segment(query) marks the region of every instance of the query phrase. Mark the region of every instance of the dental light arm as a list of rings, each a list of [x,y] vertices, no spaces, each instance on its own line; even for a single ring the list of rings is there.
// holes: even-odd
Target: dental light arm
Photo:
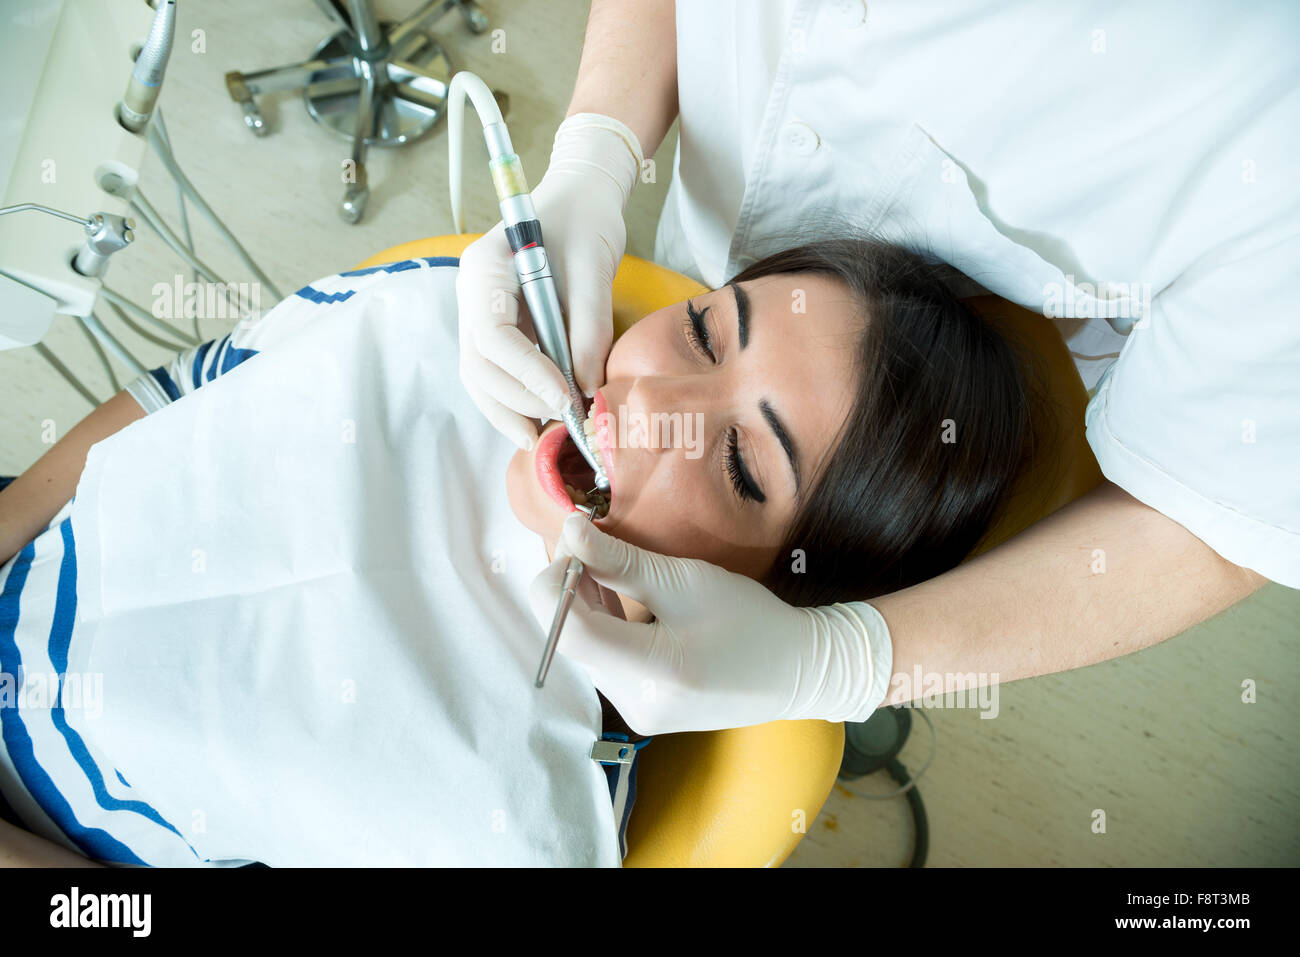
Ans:
[[[542,237],[542,230],[525,180],[519,157],[515,153],[499,107],[490,89],[477,75],[463,70],[453,77],[447,92],[449,135],[449,183],[453,220],[457,232],[464,232],[461,204],[462,133],[465,95],[471,98],[481,121],[490,159],[489,165],[515,267],[542,351],[561,370],[568,388],[570,404],[561,417],[573,441],[595,473],[595,485],[604,492],[610,488],[606,472],[583,427],[586,416],[584,399],[575,379],[566,326]]]

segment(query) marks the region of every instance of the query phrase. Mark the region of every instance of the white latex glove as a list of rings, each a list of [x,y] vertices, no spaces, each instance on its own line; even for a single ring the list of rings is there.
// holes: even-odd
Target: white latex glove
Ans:
[[[602,532],[578,513],[566,521],[553,563],[536,577],[530,591],[530,605],[540,625],[539,652],[559,599],[567,555],[579,556],[597,583],[645,604],[657,619],[651,624],[633,623],[609,613],[591,587],[578,589],[556,650],[585,666],[593,682],[637,733],[645,735],[739,727],[781,719],[866,720],[885,699],[892,670],[892,646],[887,624],[876,608],[862,601],[811,609],[789,606],[755,581],[702,561],[666,556],[640,549]]]
[[[604,383],[604,367],[612,342],[612,284],[626,246],[625,206],[641,170],[642,150],[636,135],[620,121],[600,114],[581,113],[568,117],[557,129],[547,172],[531,193],[568,329],[575,377],[580,389],[589,397]],[[460,378],[476,405],[497,429],[525,450],[531,448],[539,435],[533,419],[556,417],[568,404],[566,383],[557,366],[538,349],[502,222],[463,251],[456,283],[459,308]]]

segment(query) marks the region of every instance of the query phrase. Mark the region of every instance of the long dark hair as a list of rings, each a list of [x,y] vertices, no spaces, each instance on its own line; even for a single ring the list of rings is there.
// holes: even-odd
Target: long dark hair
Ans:
[[[779,274],[813,273],[831,277],[846,286],[860,309],[864,327],[856,347],[858,382],[854,399],[819,478],[802,498],[789,533],[763,583],[788,603],[805,606],[868,599],[929,579],[959,564],[978,543],[1008,500],[1037,451],[1045,392],[1030,352],[963,303],[946,285],[944,268],[923,253],[858,235],[812,241],[769,255],[737,273],[730,281],[743,282]]]

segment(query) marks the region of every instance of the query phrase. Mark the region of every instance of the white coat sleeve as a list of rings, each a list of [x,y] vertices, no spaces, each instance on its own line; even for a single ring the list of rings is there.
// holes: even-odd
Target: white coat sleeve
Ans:
[[[1300,316],[1295,285],[1300,273],[1300,230],[1294,217],[1278,217],[1272,230],[1261,230],[1222,245],[1154,297],[1149,318],[1134,329],[1120,357],[1101,380],[1087,410],[1087,439],[1106,478],[1183,526],[1228,560],[1289,587],[1300,588]]]

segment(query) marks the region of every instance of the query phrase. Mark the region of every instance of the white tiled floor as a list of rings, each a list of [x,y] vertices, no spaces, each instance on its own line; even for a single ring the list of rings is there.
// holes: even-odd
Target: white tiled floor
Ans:
[[[1299,722],[1290,702],[1300,676],[1300,592],[1271,585],[1223,615],[1146,652],[1075,672],[1008,685],[1000,691],[1000,717],[989,722],[970,711],[930,710],[938,732],[938,755],[919,786],[930,818],[931,865],[1294,865],[1300,863]],[[305,58],[328,30],[324,18],[308,0],[270,4],[254,0],[182,4],[178,36],[204,29],[208,48],[200,55],[178,46],[161,101],[178,156],[199,188],[285,293],[406,239],[452,232],[446,182],[446,128],[442,124],[423,142],[397,151],[371,151],[371,201],[364,223],[345,226],[334,212],[342,189],[338,169],[349,144],[310,121],[297,97],[283,96],[264,109],[274,131],[263,140],[250,136],[224,90],[227,69],[253,70]],[[505,29],[506,52],[492,54],[490,38],[473,36],[452,16],[437,26],[458,67],[471,69],[512,95],[511,133],[531,180],[539,179],[572,89],[587,12],[584,0],[530,0],[506,4],[488,1],[493,26]],[[891,789],[891,782],[869,779],[838,786],[790,865],[900,865],[910,856],[911,825],[904,801],[873,802],[854,795]],[[0,474],[17,474],[43,452],[42,425],[51,420],[61,436],[90,408],[32,349],[0,352]],[[111,285],[140,302],[150,302],[152,285],[184,272],[180,262],[143,226],[136,247],[112,266]],[[657,154],[659,182],[637,186],[628,213],[628,252],[648,258],[671,166],[675,128]],[[112,388],[81,333],[61,319],[45,341],[103,399]],[[465,176],[467,230],[483,231],[498,219],[489,182],[471,164]],[[204,223],[193,219],[201,254],[234,282],[250,278]],[[143,187],[165,216],[174,217],[174,196],[152,156],[142,172]],[[915,771],[929,752],[929,732],[920,720],[901,758]],[[111,324],[147,366],[158,365],[171,354]],[[1247,678],[1258,682],[1258,704],[1242,704],[1240,686]],[[416,5],[386,0],[378,9],[394,18]],[[1107,833],[1092,833],[1092,812],[1107,812]],[[221,336],[231,323],[207,322],[204,337]]]

